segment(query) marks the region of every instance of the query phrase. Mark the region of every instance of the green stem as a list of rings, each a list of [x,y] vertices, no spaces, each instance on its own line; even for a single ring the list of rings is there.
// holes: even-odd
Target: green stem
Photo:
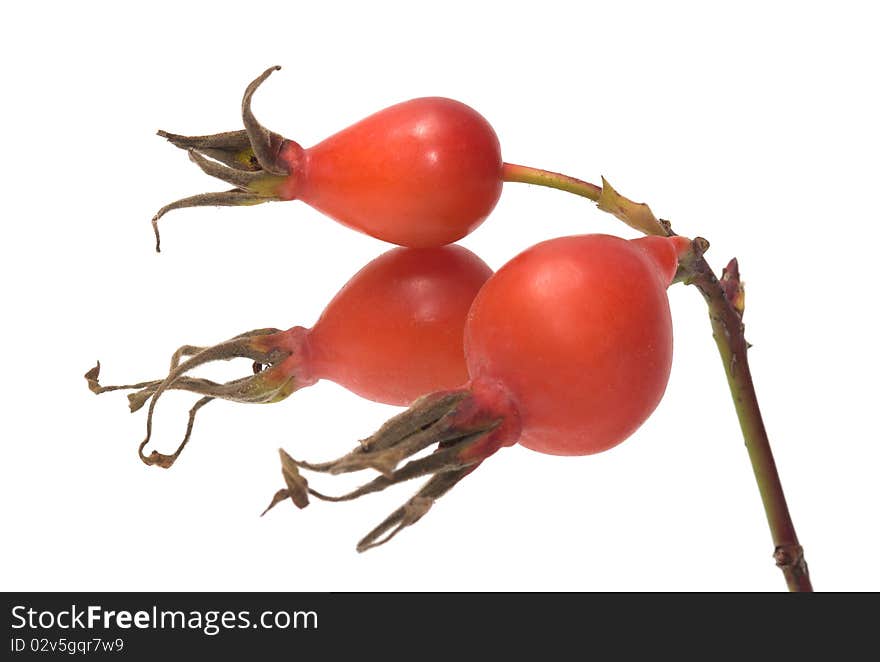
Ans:
[[[503,181],[533,184],[553,188],[575,194],[589,199],[598,203],[602,188],[590,183],[562,174],[514,164],[503,163],[502,175]]]
[[[744,336],[744,328],[740,314],[725,293],[724,289],[701,253],[697,252],[686,258],[682,265],[684,283],[695,285],[707,303],[713,334],[723,365],[769,526],[774,546],[774,559],[782,571],[790,592],[808,592],[813,591],[803,550],[797,538],[760,410],[747,358],[748,344]]]
[[[694,249],[682,259],[677,279],[697,287],[707,303],[713,334],[722,360],[747,450],[764,508],[774,546],[774,559],[782,571],[790,592],[808,592],[813,591],[803,551],[795,531],[761,414],[748,362],[747,348],[741,314],[702,255],[709,244],[704,239],[698,238],[693,243]],[[504,164],[504,180],[542,185],[566,191],[597,201],[602,188],[564,175],[522,166]],[[668,224],[663,222],[668,236],[674,234]]]

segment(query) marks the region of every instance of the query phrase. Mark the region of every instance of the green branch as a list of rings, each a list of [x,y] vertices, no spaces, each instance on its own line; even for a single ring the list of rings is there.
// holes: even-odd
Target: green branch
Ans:
[[[775,550],[773,555],[777,565],[782,571],[790,592],[810,592],[812,588],[803,549],[799,543],[786,501],[761,414],[748,362],[747,352],[749,345],[745,339],[742,319],[744,297],[736,260],[731,260],[719,280],[703,257],[708,245],[706,240],[698,237],[692,243],[692,250],[682,258],[676,280],[697,287],[707,304],[713,335],[719,351],[767,519]],[[613,214],[628,225],[648,234],[674,236],[670,224],[655,217],[646,204],[634,202],[618,194],[604,179],[602,188],[564,175],[517,165],[504,164],[505,180],[546,186],[577,194],[596,202],[599,208]]]

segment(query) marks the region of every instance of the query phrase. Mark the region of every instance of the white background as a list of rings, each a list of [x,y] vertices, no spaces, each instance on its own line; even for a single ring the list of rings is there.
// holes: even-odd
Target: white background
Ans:
[[[625,195],[648,202],[682,234],[707,236],[713,244],[707,257],[717,270],[738,255],[747,289],[746,320],[754,377],[792,513],[818,590],[880,590],[876,517],[878,491],[876,269],[878,153],[877,22],[865,3],[736,3],[725,10],[706,3],[315,3],[280,3],[18,3],[5,9],[3,50],[3,331],[0,589],[9,590],[554,590],[775,591],[785,589],[699,294],[680,285],[670,291],[677,337],[673,374],[664,402],[638,433],[613,451],[584,459],[542,456],[518,447],[501,452],[444,498],[424,520],[384,547],[359,556],[354,543],[417,488],[409,485],[350,504],[315,503],[302,512],[285,503],[263,518],[257,517],[281,482],[276,448],[316,461],[340,455],[395,411],[323,382],[278,405],[260,407],[217,402],[202,411],[192,444],[171,471],[145,467],[135,454],[144,433],[144,412],[130,415],[123,394],[92,395],[81,375],[101,358],[106,383],[160,377],[174,348],[183,343],[210,344],[256,326],[310,325],[342,283],[387,246],[341,227],[299,203],[178,211],[164,219],[163,254],[155,255],[149,219],[161,204],[193,193],[222,189],[154,133],[158,127],[191,135],[238,128],[242,88],[268,65],[284,65],[259,91],[253,107],[264,124],[308,146],[387,104],[427,94],[454,97],[478,109],[495,126],[506,159],[598,181],[603,174]],[[589,232],[634,233],[587,201],[550,190],[510,184],[490,220],[462,242],[496,268],[521,250],[548,237]],[[191,398],[171,393],[157,408],[155,443],[170,452],[179,438]]]

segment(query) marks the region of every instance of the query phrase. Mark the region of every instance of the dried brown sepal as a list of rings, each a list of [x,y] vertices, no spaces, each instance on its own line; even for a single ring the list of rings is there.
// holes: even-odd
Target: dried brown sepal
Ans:
[[[176,390],[183,390],[204,395],[219,392],[217,391],[230,383],[222,384],[202,378],[196,378],[185,376],[178,379],[170,388]],[[134,393],[128,394],[129,407],[131,412],[135,412],[141,409],[149,400],[161,384],[163,380],[155,380],[148,383],[140,390]]]
[[[282,449],[279,450],[282,466],[282,473],[287,486],[287,490],[290,498],[297,507],[301,509],[306,507],[309,503],[308,481],[300,474],[297,466],[292,457]]]
[[[164,381],[160,379],[130,384],[105,386],[100,384],[100,361],[96,366],[83,375],[87,380],[89,389],[95,394],[99,394],[121,390],[132,390],[139,389],[134,393],[128,394],[129,407],[131,412],[135,412],[142,408]],[[242,380],[235,380],[222,384],[207,379],[184,376],[174,382],[169,388],[176,390],[183,390],[203,395],[220,392],[223,388],[228,388]]]
[[[501,420],[475,420],[461,416],[463,406],[470,395],[467,390],[436,394],[420,399],[407,411],[389,421],[351,452],[331,462],[309,463],[289,458],[283,460],[300,469],[330,474],[369,469],[377,470],[380,475],[348,493],[337,495],[329,495],[302,484],[309,494],[321,500],[333,502],[349,501],[403,482],[426,476],[430,479],[410,500],[369,533],[357,546],[362,551],[386,543],[400,531],[421,519],[435,501],[497,449],[493,434],[500,424]],[[400,462],[419,453],[433,445],[437,446],[431,454],[411,459],[398,469]],[[276,493],[276,500],[283,500],[283,490]]]
[[[477,466],[472,466],[466,468],[435,475],[405,504],[390,515],[359,541],[356,548],[359,553],[386,543],[395,537],[402,530],[416,523],[427,513],[437,500],[446,493]]]
[[[205,405],[215,398],[207,396],[198,400],[189,411],[188,420],[185,434],[174,453],[170,454],[165,454],[158,451],[154,450],[148,455],[144,455],[144,449],[150,438],[145,439],[138,447],[138,453],[141,460],[149,466],[158,466],[162,468],[170,468],[180,455],[182,451],[189,441],[193,430],[196,413]]]
[[[400,461],[432,445],[466,436],[469,431],[456,428],[453,420],[457,406],[468,394],[463,390],[421,397],[408,410],[386,422],[377,432],[360,442],[360,446],[344,456],[333,461],[319,464],[298,463],[301,467],[314,471],[335,474],[347,473],[367,469],[373,469],[390,476]]]
[[[85,373],[84,377],[87,381],[89,389],[94,393],[97,394],[119,390],[131,390],[149,387],[157,382],[154,381],[141,382],[134,384],[122,385],[102,386],[99,381],[101,365],[99,360],[95,366]]]
[[[258,88],[273,72],[282,69],[277,65],[269,68],[248,85],[242,99],[242,115],[243,123],[256,159],[264,170],[272,175],[285,176],[289,174],[288,165],[280,158],[280,154],[287,141],[283,136],[267,129],[256,120],[251,108],[252,96]]]
[[[155,238],[155,252],[161,252],[161,239],[158,227],[158,221],[167,213],[174,210],[186,208],[208,206],[249,206],[267,202],[280,200],[277,196],[269,196],[237,188],[227,191],[203,193],[177,200],[160,208],[151,220]]]
[[[276,397],[278,388],[271,384],[272,368],[256,375],[238,379],[201,390],[205,396],[198,401],[190,411],[185,437],[172,455],[166,455],[153,450],[149,456],[144,455],[143,450],[151,439],[153,416],[158,399],[164,391],[176,387],[183,387],[181,380],[186,372],[206,363],[218,360],[229,360],[233,358],[241,357],[271,365],[282,361],[289,355],[282,352],[266,352],[255,347],[251,341],[252,337],[278,331],[262,329],[233,338],[228,341],[202,350],[172,369],[167,376],[153,391],[147,415],[147,433],[138,450],[141,459],[147,464],[168,468],[172,465],[188,442],[193,428],[195,414],[203,406],[215,398],[247,403],[269,402]],[[205,386],[205,382],[201,382],[200,386]]]
[[[487,430],[463,436],[440,446],[430,455],[409,461],[402,467],[388,474],[383,474],[353,490],[345,494],[333,496],[310,489],[310,494],[322,500],[332,502],[350,501],[364,495],[383,490],[390,486],[424,476],[459,470],[476,464],[478,460],[463,459],[462,451],[481,439],[492,430]],[[299,467],[309,469],[309,464],[293,460]]]
[[[168,212],[179,209],[204,206],[249,206],[282,199],[276,192],[291,170],[282,156],[282,151],[289,141],[280,135],[263,127],[256,119],[251,108],[252,96],[265,79],[274,71],[281,68],[276,66],[268,69],[248,85],[242,98],[242,118],[244,130],[197,136],[185,136],[160,130],[158,134],[179,148],[187,150],[191,159],[207,174],[236,187],[232,190],[199,194],[180,199],[164,206],[155,214],[151,221],[156,241],[155,246],[157,253],[162,248],[158,222]]]
[[[231,167],[210,159],[195,149],[189,149],[188,154],[190,160],[200,168],[204,173],[234,186],[239,190],[254,193],[258,193],[257,189],[266,181],[266,175],[260,170],[252,171]]]
[[[285,500],[290,499],[297,508],[301,509],[309,506],[309,493],[308,482],[299,472],[295,461],[283,449],[279,449],[282,467],[282,474],[287,487],[281,489],[276,492],[267,508],[261,513],[261,517],[278,504]]]
[[[201,136],[184,136],[160,130],[156,134],[164,138],[177,147],[188,151],[195,150],[208,157],[238,170],[257,171],[262,169],[254,154],[246,130],[241,130]]]
[[[287,488],[282,488],[275,493],[270,503],[260,515],[262,517],[277,505],[282,502],[288,499],[290,495]]]
[[[360,442],[362,451],[376,451],[391,447],[398,443],[406,437],[429,427],[444,416],[448,414],[463,400],[467,397],[467,392],[463,390],[457,390],[426,395],[419,398],[405,411],[387,420],[378,431]]]
[[[263,328],[247,332],[217,345],[206,347],[185,344],[173,354],[169,372],[165,378],[131,384],[105,386],[100,384],[100,362],[84,375],[90,390],[97,394],[120,390],[133,390],[128,396],[130,411],[137,411],[150,401],[147,418],[147,435],[138,448],[140,459],[147,464],[167,468],[175,462],[191,437],[196,413],[206,404],[216,398],[245,403],[258,403],[273,402],[284,398],[297,388],[296,381],[278,366],[291,354],[287,351],[275,348],[266,350],[258,339],[281,331],[274,328]],[[143,451],[151,439],[154,410],[159,397],[167,390],[185,390],[202,396],[190,410],[185,435],[174,453],[168,454],[153,451],[148,455]],[[258,373],[221,383],[187,375],[188,372],[204,364],[218,360],[230,360],[234,358],[246,358],[268,367]]]

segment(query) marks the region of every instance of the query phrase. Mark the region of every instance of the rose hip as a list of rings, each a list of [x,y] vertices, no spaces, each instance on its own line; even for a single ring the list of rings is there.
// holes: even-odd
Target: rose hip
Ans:
[[[329,303],[313,327],[296,326],[284,331],[277,329],[258,329],[211,347],[183,346],[174,353],[170,372],[164,379],[119,386],[101,386],[98,381],[100,364],[85,374],[91,389],[97,393],[123,389],[136,391],[128,396],[132,411],[138,410],[151,398],[147,422],[147,437],[139,448],[144,462],[167,467],[174,463],[190,436],[195,412],[214,398],[251,403],[279,402],[290,394],[321,379],[329,379],[366,398],[387,404],[407,405],[423,393],[460,384],[467,376],[462,339],[465,319],[473,299],[492,271],[479,257],[459,245],[425,249],[397,248],[386,252],[358,271]],[[154,407],[162,393],[170,389],[191,391],[203,396],[192,409],[185,439],[175,453],[143,455],[143,448],[150,440]],[[188,372],[206,363],[238,357],[253,360],[256,369],[253,375],[222,383],[190,376]]]

